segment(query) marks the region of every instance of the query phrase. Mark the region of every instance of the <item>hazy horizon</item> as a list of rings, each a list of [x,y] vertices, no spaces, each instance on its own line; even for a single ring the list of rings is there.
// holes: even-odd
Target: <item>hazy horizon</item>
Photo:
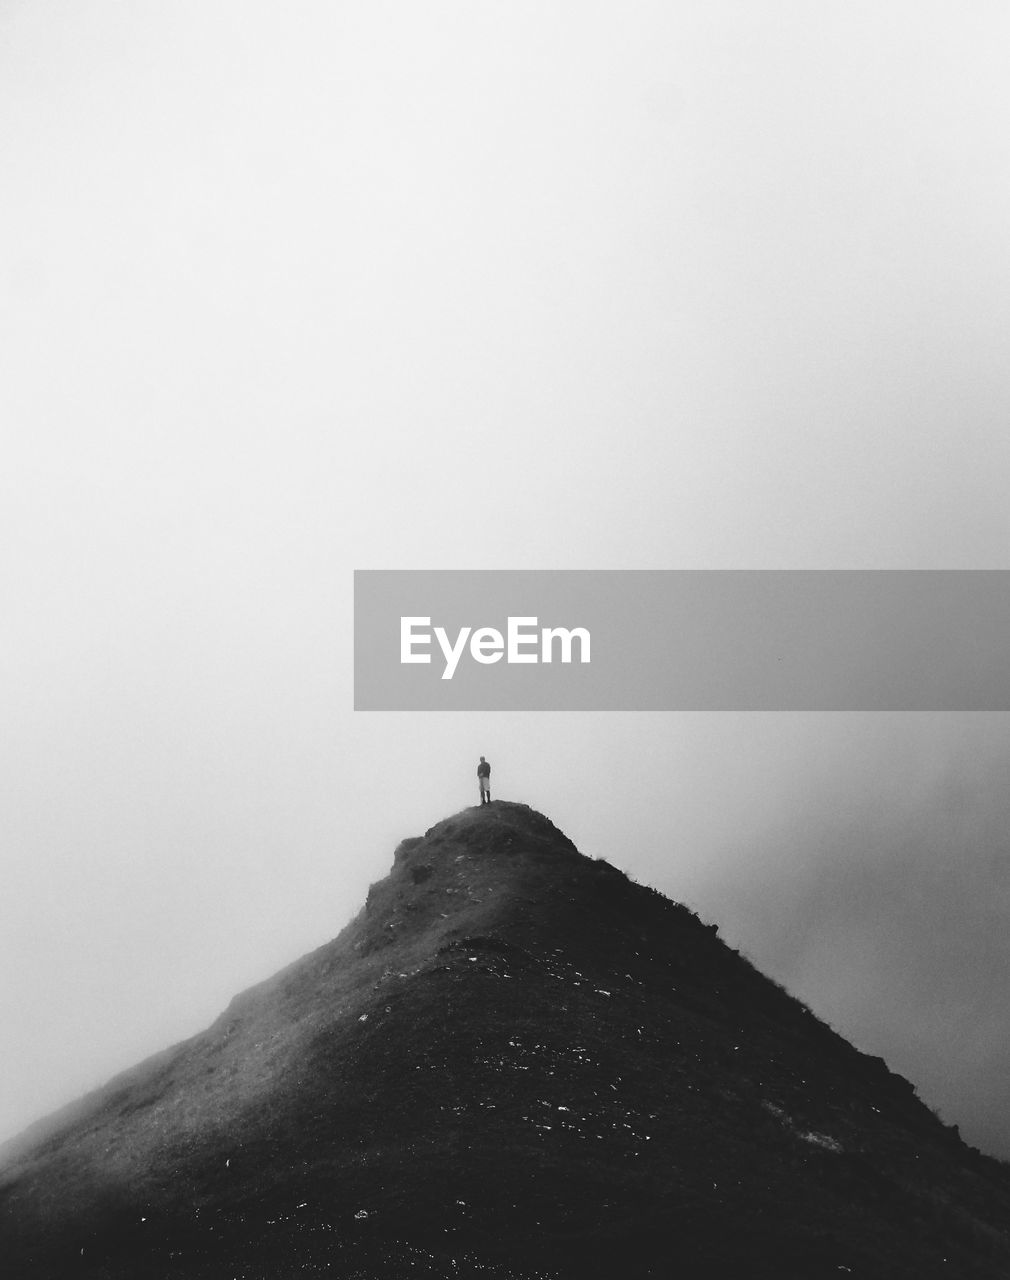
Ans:
[[[1010,1157],[1010,1016],[1004,1007],[1010,723],[1004,714],[354,714],[351,689],[352,572],[358,568],[1009,568],[1006,336],[1010,306],[1007,12],[989,4],[759,4],[337,5],[88,3],[14,2],[0,8],[2,419],[8,448],[0,480],[5,872],[0,924],[0,1139],[211,1021],[237,992],[337,934],[390,864],[395,843],[475,800],[474,762],[486,754],[500,795],[541,809],[579,845],[690,906],[860,1048],[881,1055],[976,1146]]]

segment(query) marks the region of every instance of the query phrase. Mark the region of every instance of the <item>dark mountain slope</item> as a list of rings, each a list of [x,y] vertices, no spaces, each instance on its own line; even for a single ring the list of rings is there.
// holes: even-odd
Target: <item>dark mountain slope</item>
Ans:
[[[117,1277],[508,1276],[999,1277],[1010,1275],[1010,1169],[964,1146],[881,1061],[860,1054],[729,948],[690,912],[583,855],[545,818],[522,805],[500,803],[459,813],[397,848],[391,874],[371,889],[363,910],[337,939],[236,999],[208,1031],[142,1064],[9,1145],[0,1174],[0,1245],[9,1275]]]

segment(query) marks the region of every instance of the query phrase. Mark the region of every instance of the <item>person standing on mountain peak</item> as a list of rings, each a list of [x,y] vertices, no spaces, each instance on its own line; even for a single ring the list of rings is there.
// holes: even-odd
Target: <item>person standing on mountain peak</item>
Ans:
[[[477,767],[477,774],[479,785],[481,801],[481,805],[491,802],[490,783],[491,766],[482,755],[480,761]]]

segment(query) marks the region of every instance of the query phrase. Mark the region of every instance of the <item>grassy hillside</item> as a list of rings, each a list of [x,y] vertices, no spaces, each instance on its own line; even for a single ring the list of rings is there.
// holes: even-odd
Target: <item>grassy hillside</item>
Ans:
[[[880,1060],[862,1056],[686,910],[579,852],[547,819],[524,806],[499,802],[461,812],[396,848],[391,875],[371,888],[365,907],[337,939],[237,998],[208,1031],[140,1065],[7,1147],[0,1173],[0,1247],[15,1275],[108,1277],[465,1276],[548,1276],[1004,1277],[1010,1273],[1010,1169],[963,1145]]]

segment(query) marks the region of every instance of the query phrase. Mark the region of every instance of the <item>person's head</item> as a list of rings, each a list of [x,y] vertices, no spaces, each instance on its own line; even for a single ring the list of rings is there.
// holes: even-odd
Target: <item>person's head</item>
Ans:
[[[480,762],[483,763],[485,762],[485,759],[482,754],[480,757]]]

